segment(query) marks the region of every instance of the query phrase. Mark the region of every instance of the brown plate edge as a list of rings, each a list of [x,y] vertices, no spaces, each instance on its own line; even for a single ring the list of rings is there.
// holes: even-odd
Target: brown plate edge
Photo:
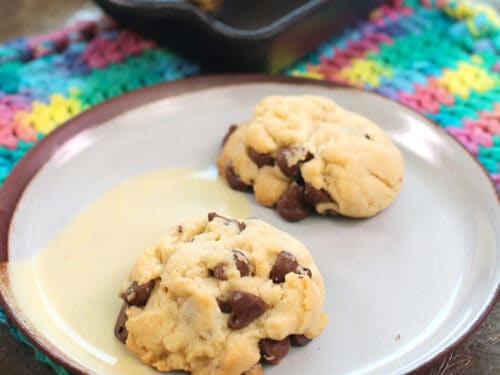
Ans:
[[[76,374],[87,374],[88,370],[78,365],[47,341],[37,335],[33,328],[22,317],[16,306],[15,299],[12,294],[7,270],[8,256],[8,240],[10,223],[15,212],[16,206],[28,184],[42,166],[49,160],[59,147],[82,130],[96,126],[126,111],[154,101],[195,91],[216,87],[256,83],[278,83],[322,86],[328,88],[341,88],[368,92],[362,89],[330,82],[290,76],[258,74],[216,74],[192,77],[177,81],[161,83],[132,91],[105,101],[71,119],[40,140],[18,163],[12,170],[0,189],[0,302],[9,319],[34,345],[57,363]],[[418,374],[427,369],[453,351],[480,326],[494,307],[500,296],[500,285],[498,285],[486,308],[473,323],[470,328],[447,347],[434,356],[411,370],[409,374]],[[429,122],[461,146],[483,172],[489,181],[500,204],[500,193],[486,170],[464,145],[455,139],[438,124],[411,108],[405,107]],[[375,92],[369,92],[381,97],[386,100],[402,104]]]

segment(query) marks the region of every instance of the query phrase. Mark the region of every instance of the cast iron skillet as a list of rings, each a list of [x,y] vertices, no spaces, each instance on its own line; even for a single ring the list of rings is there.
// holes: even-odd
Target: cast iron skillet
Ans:
[[[204,12],[186,0],[94,0],[108,13],[119,22],[197,61],[208,70],[217,71],[225,70],[236,71],[254,70],[272,72],[276,72],[300,58],[330,36],[366,14],[385,0],[225,0],[220,8],[211,12]]]

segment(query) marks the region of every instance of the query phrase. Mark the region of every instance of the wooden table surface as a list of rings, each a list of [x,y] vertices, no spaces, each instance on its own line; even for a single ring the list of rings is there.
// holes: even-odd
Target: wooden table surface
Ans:
[[[0,42],[21,36],[45,32],[69,24],[76,19],[97,17],[100,11],[88,0],[0,0]],[[456,350],[423,374],[430,375],[486,374],[490,375],[500,375],[500,304],[497,304],[485,322]],[[18,375],[31,374],[42,375],[55,373],[50,367],[36,360],[31,349],[15,340],[5,325],[0,324],[0,374],[14,374]],[[494,4],[500,6],[500,0],[489,0]]]

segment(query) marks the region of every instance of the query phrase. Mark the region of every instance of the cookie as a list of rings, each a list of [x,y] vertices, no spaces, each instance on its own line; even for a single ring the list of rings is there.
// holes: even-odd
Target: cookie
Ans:
[[[144,362],[160,371],[184,370],[195,374],[235,374],[262,374],[261,361],[277,365],[287,354],[291,345],[302,346],[320,334],[327,323],[327,317],[323,311],[324,291],[321,275],[306,247],[296,239],[264,222],[256,219],[239,220],[210,213],[207,218],[194,219],[176,226],[162,242],[148,249],[137,261],[121,294],[123,302],[115,327],[115,336],[125,343],[128,349]]]
[[[223,146],[217,160],[219,172],[233,189],[248,191],[253,190],[257,201],[266,206],[275,206],[283,218],[292,221],[300,220],[315,211],[321,214],[340,214],[345,216],[362,218],[372,216],[389,206],[399,192],[403,175],[403,160],[400,152],[385,132],[365,117],[346,110],[327,98],[317,96],[306,95],[302,96],[271,96],[263,99],[255,106],[253,118],[238,125],[232,125],[223,142]]]

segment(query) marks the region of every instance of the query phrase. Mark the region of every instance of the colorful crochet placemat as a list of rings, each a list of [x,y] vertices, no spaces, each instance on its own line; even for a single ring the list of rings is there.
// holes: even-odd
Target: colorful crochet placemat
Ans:
[[[500,19],[491,7],[461,1],[394,1],[392,5],[385,5],[373,11],[369,17],[323,44],[319,48],[283,73],[346,83],[376,91],[418,111],[439,124],[463,144],[480,161],[500,190]],[[0,45],[0,184],[14,165],[36,141],[71,117],[106,99],[143,86],[198,74],[201,70],[197,64],[182,58],[127,30],[121,29],[108,20],[104,19],[93,22],[84,22],[43,35],[18,39]],[[35,349],[37,358],[51,365],[58,374],[67,372]],[[12,335],[32,346],[12,325]],[[0,309],[0,322],[8,322]]]

